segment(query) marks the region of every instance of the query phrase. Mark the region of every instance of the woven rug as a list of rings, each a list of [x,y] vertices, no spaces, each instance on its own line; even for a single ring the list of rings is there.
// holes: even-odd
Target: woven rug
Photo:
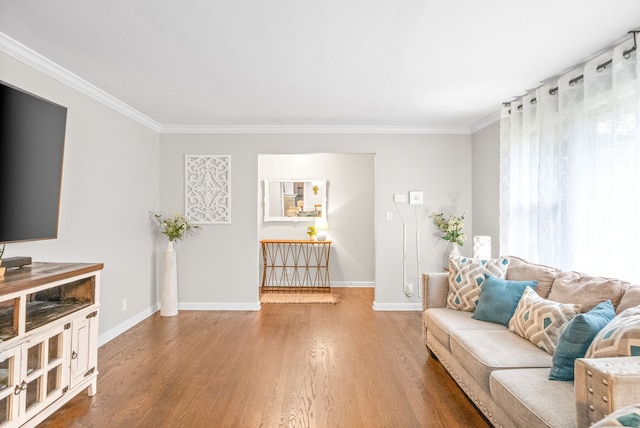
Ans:
[[[312,303],[314,304],[318,303],[323,304],[338,304],[341,298],[337,295],[329,293],[265,293],[260,295],[260,302],[264,304],[269,304],[273,303],[277,304],[284,303],[297,303],[308,304]]]

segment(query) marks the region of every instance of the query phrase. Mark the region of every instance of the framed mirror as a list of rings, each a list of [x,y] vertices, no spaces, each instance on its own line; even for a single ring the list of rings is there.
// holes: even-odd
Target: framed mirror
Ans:
[[[318,218],[322,218],[326,216],[326,179],[264,179],[264,221],[314,221]]]

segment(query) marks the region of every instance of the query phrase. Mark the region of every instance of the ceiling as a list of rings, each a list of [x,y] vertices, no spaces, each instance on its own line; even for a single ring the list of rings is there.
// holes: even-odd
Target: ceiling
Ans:
[[[392,127],[467,130],[493,116],[504,103],[628,36],[626,31],[640,27],[640,2],[636,0],[549,0],[527,1],[499,0],[187,0],[55,0],[0,0],[0,32],[111,96],[165,130],[223,126]]]

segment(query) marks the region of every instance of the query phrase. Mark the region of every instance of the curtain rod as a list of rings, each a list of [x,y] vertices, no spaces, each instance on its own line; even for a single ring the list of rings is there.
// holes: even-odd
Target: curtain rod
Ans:
[[[637,50],[637,42],[636,38],[640,31],[640,30],[632,30],[627,33],[633,35],[633,40],[634,42],[632,47],[624,51],[623,52],[623,58],[629,59],[631,54]],[[601,72],[607,67],[612,64],[613,60],[614,59],[610,59],[602,63],[597,66],[596,69],[597,72]],[[584,73],[578,76],[569,80],[569,85],[573,86],[579,82],[579,81],[584,79]],[[557,86],[550,89],[548,94],[553,95],[557,94],[559,88]],[[536,104],[538,99],[532,98],[530,101],[531,104]],[[521,103],[517,108],[520,112],[524,106]],[[507,107],[512,103],[506,102],[502,104]]]
[[[637,50],[637,44],[636,37],[640,30],[632,30],[627,33],[633,35],[634,43],[632,47],[624,51],[623,52],[623,58],[629,59],[631,54],[632,53]],[[608,66],[614,61],[611,59],[601,64],[596,67],[596,71],[599,72],[603,71]],[[573,86],[579,82],[580,80],[584,79],[584,74],[582,74],[570,80],[568,85]],[[549,90],[549,95],[555,95],[558,90],[558,86]]]

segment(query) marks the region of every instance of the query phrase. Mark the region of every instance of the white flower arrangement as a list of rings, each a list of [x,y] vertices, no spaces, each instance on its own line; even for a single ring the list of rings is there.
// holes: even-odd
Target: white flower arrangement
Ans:
[[[192,235],[202,227],[190,223],[183,214],[177,213],[171,218],[164,218],[159,214],[151,213],[158,224],[162,233],[168,237],[169,241],[181,240],[187,235]]]
[[[431,216],[434,220],[437,226],[444,235],[442,239],[456,244],[462,247],[467,236],[461,231],[464,225],[464,214],[457,216],[450,215],[448,218],[445,218],[443,213],[433,213]]]

